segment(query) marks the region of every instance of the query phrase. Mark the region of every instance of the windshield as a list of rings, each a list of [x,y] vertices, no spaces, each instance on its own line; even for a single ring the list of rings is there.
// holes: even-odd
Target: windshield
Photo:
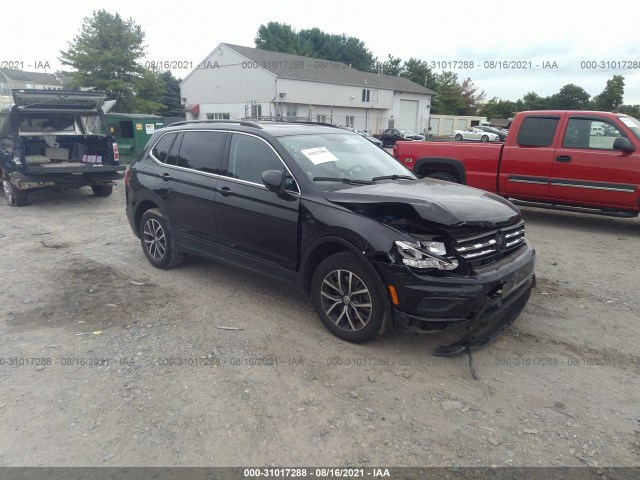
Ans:
[[[413,136],[417,135],[417,133],[411,130],[400,130],[401,133],[406,136],[407,135]]]
[[[287,150],[307,175],[325,188],[329,184],[336,186],[341,184],[341,179],[360,181],[371,181],[376,177],[392,175],[408,176],[415,178],[413,174],[388,154],[375,145],[359,135],[347,133],[328,133],[320,134],[302,135],[279,137],[279,141]],[[334,178],[334,182],[319,179]]]
[[[636,138],[640,139],[640,122],[636,119],[632,117],[628,116],[621,116],[623,117],[619,117],[620,121],[627,126],[636,137]]]

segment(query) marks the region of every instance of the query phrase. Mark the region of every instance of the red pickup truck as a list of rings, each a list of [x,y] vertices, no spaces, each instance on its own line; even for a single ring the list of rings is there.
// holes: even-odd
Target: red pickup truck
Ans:
[[[521,204],[623,217],[636,217],[640,211],[640,121],[629,116],[615,113],[588,111],[528,111],[518,113],[514,119],[504,144],[467,144],[456,142],[397,142],[393,151],[394,157],[420,177],[430,177],[465,184],[499,194],[517,201]]]

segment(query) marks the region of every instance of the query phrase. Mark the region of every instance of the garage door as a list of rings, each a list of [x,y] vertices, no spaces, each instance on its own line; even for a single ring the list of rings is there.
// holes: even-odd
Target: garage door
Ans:
[[[443,129],[440,135],[444,135],[449,136],[453,134],[453,125],[454,119],[452,118],[445,118],[443,121]]]
[[[418,101],[406,100],[400,100],[400,111],[399,118],[395,123],[396,128],[405,129],[417,130],[418,106]]]
[[[431,135],[437,136],[440,135],[440,119],[438,118],[432,118],[430,119]]]

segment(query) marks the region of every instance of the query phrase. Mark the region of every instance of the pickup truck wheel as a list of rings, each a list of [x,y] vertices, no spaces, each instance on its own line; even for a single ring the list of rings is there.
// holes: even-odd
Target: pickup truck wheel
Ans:
[[[149,209],[143,214],[140,225],[140,237],[143,250],[149,262],[157,268],[166,269],[179,265],[184,260],[184,253],[180,252],[176,250],[171,231],[166,220],[159,209]]]
[[[18,207],[27,205],[28,195],[27,191],[18,189],[13,185],[5,178],[2,183],[3,183],[3,188],[8,205]]]
[[[456,134],[454,138],[457,141],[462,141],[463,139],[463,138],[462,134]]]
[[[340,339],[355,343],[363,343],[374,339],[381,331],[384,325],[386,310],[382,286],[378,278],[374,277],[351,252],[340,252],[325,259],[314,272],[311,291],[313,303],[319,317],[328,330]]]
[[[486,143],[490,140],[489,139],[487,135],[484,135],[481,137],[481,141],[485,143]]]
[[[92,185],[91,187],[93,192],[95,196],[102,197],[106,197],[111,195],[113,190],[113,185]]]
[[[428,178],[432,178],[446,181],[454,183],[459,183],[457,179],[452,175],[448,173],[442,172],[435,172],[430,174],[426,175]]]

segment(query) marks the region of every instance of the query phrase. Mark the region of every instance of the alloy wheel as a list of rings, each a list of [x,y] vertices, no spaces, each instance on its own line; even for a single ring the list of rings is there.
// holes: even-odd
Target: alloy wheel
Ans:
[[[167,246],[167,241],[166,236],[161,224],[156,219],[150,218],[145,224],[143,234],[145,247],[150,255],[155,260],[161,260],[165,254]]]
[[[358,331],[365,327],[371,318],[372,310],[372,299],[369,290],[360,277],[348,270],[334,270],[327,274],[322,282],[320,294],[322,306],[327,317],[339,328],[349,331]]]

